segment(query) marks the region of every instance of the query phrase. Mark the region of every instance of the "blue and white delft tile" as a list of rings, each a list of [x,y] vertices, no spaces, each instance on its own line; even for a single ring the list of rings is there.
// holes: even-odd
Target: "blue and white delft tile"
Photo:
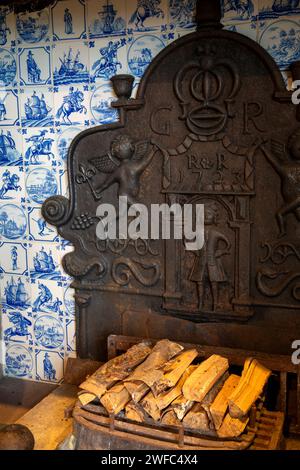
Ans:
[[[32,307],[32,312],[36,314],[44,313],[57,315],[55,317],[63,316],[64,312],[64,306],[63,293],[64,293],[61,282],[54,281],[48,280],[40,280],[32,279],[31,285]]]
[[[223,12],[223,23],[231,22],[238,23],[244,21],[249,21],[256,18],[258,13],[258,0],[222,0]]]
[[[19,113],[18,94],[18,90],[14,89],[5,89],[7,90],[0,89],[0,126],[10,126],[19,125]]]
[[[56,244],[50,244],[46,242],[45,244],[31,242],[29,245],[28,256],[28,261],[31,279],[38,279],[42,280],[47,279],[56,281],[60,281],[62,277],[60,266],[61,258],[59,248]]]
[[[283,70],[288,69],[291,63],[300,59],[300,49],[299,45],[300,37],[300,27],[299,16],[297,20],[285,19],[279,20],[272,22],[266,22],[264,28],[260,34],[259,42],[262,47],[264,47],[277,63],[278,66]]]
[[[159,31],[163,25],[167,24],[169,20],[169,15],[168,0],[144,0],[143,4],[138,0],[134,0],[127,3],[128,31],[141,32]]]
[[[4,242],[0,242],[0,272],[7,274],[13,274],[26,275],[28,274],[27,251],[27,245],[22,243]]]
[[[94,88],[92,92],[90,101],[91,123],[92,125],[105,124],[116,122],[119,120],[119,115],[117,110],[111,107],[111,103],[117,99],[114,93],[110,82]]]
[[[107,0],[88,0],[87,6],[88,8],[88,25],[89,37],[93,39],[105,36],[109,36],[122,35],[126,34],[127,23],[126,20],[127,16],[126,11],[126,3],[122,0],[110,0],[108,3]]]
[[[55,43],[53,46],[53,80],[55,86],[74,84],[87,83],[89,82],[89,54],[87,41],[81,42],[75,42],[69,43]]]
[[[49,36],[50,20],[48,7],[40,11],[20,13],[16,16],[16,27],[18,35],[18,43],[28,43],[32,44],[41,42],[49,40]]]
[[[68,40],[85,38],[87,37],[86,30],[86,15],[84,2],[80,0],[60,0],[55,3],[51,10],[52,12],[53,38],[55,40]]]
[[[236,32],[245,36],[255,41],[257,41],[259,32],[256,21],[252,21],[254,22],[245,22],[237,24],[228,24],[223,28],[229,31]]]
[[[259,19],[277,18],[283,16],[294,16],[300,13],[300,4],[299,0],[259,0]]]
[[[69,284],[65,283],[63,287],[64,291],[63,294],[64,306],[66,315],[71,317],[75,317],[75,298],[74,300],[75,290],[71,288]]]
[[[54,100],[55,104],[55,122],[57,126],[66,126],[89,125],[89,111],[88,106],[89,102],[88,100],[89,96],[88,85],[76,85],[67,87],[59,87],[55,94]]]
[[[0,277],[1,297],[2,309],[4,312],[10,310],[20,310],[22,311],[30,309],[31,305],[31,292],[30,281],[28,277],[15,275],[5,274],[1,274]]]
[[[58,383],[62,380],[64,372],[64,354],[60,352],[51,351],[43,350],[36,350],[35,354],[36,376],[36,380],[41,381]]]
[[[75,329],[76,325],[74,320],[66,320],[66,337],[67,343],[66,341],[68,351],[76,351],[76,333]]]
[[[15,49],[0,48],[0,88],[8,87],[12,87],[16,86],[17,82],[17,65],[15,53]]]
[[[9,167],[4,167],[0,167],[0,202],[7,200],[12,200],[24,202],[24,173],[22,167],[17,167],[13,168]]]
[[[34,205],[38,204],[42,205],[45,200],[50,197],[56,195],[60,193],[60,189],[56,171],[54,168],[40,167],[34,168],[28,167],[25,184],[28,201],[29,202]]]
[[[90,83],[107,81],[113,76],[120,73],[127,73],[127,57],[126,38],[105,38],[92,41],[90,41]]]
[[[42,216],[40,207],[32,207],[28,206],[28,212],[29,234],[29,240],[45,242],[45,241],[52,242],[58,241],[59,237],[58,238],[57,232],[55,228],[46,223],[45,219]]]
[[[22,149],[22,134],[15,128],[6,129],[0,128],[0,166],[23,166]]]
[[[19,75],[20,86],[35,85],[33,86],[51,84],[51,51],[50,46],[38,46],[27,48],[19,48],[18,51]]]
[[[181,28],[190,30],[190,29],[195,27],[196,4],[196,0],[169,0],[170,22],[177,28]]]
[[[51,127],[54,125],[53,106],[53,95],[51,92],[51,90],[46,87],[39,87],[38,89],[26,87],[26,88],[20,90],[20,96],[21,118],[23,127]]]
[[[0,9],[0,46],[6,47],[11,45],[15,45],[15,41],[16,37],[15,35],[16,31],[15,24],[15,17],[12,6],[1,6]]]
[[[2,316],[2,321],[3,337],[5,342],[24,343],[28,343],[32,344],[33,332],[32,326],[33,320],[30,312],[22,312],[17,309],[16,310],[4,312]]]
[[[40,314],[42,315],[36,315],[33,326],[34,340],[36,346],[54,350],[62,350],[64,343],[64,334],[65,336],[64,326],[63,322],[57,317],[53,315]]]
[[[12,376],[22,378],[32,378],[32,373],[34,369],[34,365],[32,352],[32,348],[17,344],[13,343],[9,343],[6,347],[5,358],[5,375]]]
[[[133,75],[139,79],[143,76],[147,68],[156,55],[164,48],[166,44],[164,39],[162,36],[149,34],[143,35],[134,35],[129,38],[127,46],[127,57],[129,72]]]
[[[12,240],[25,239],[27,236],[27,222],[26,211],[25,206],[21,205],[19,201],[13,201],[8,203],[0,203],[0,240]]]
[[[55,166],[57,165],[56,157],[54,153],[55,151],[55,143],[56,137],[53,128],[47,129],[43,129],[30,128],[28,129],[23,129],[23,140],[24,158],[24,162],[26,166],[34,166],[38,165]]]
[[[62,170],[62,169],[59,170],[60,188],[60,194],[65,197],[68,198],[69,198],[69,188],[68,173],[66,169]]]
[[[57,148],[56,155],[65,165],[67,161],[68,151],[72,141],[83,129],[84,128],[80,129],[79,127],[67,127],[69,128],[59,129],[58,131],[57,144]]]

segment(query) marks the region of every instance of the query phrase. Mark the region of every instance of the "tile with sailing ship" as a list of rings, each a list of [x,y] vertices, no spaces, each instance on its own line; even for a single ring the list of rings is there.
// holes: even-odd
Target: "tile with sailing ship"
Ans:
[[[159,31],[162,27],[162,26],[167,24],[169,20],[169,9],[168,0],[145,0],[141,3],[140,0],[131,0],[133,1],[127,4],[127,23],[129,31],[142,32]]]
[[[160,35],[145,34],[143,35],[134,35],[129,38],[127,46],[127,57],[129,72],[133,75],[139,79],[143,76],[147,68],[153,59],[166,45],[166,39]]]
[[[15,22],[15,18],[13,10],[13,6],[6,5],[0,7],[0,46],[6,47],[15,44],[16,34]]]
[[[76,333],[75,329],[76,325],[74,320],[66,320],[66,338],[67,350],[75,352],[76,350]]]
[[[54,125],[53,106],[53,96],[51,90],[46,87],[41,87],[37,90],[32,87],[21,88],[20,98],[21,118],[23,128],[24,127],[51,127]]]
[[[258,0],[222,0],[223,14],[223,23],[231,22],[234,23],[238,23],[244,21],[249,21],[253,20],[257,17],[258,11]]]
[[[55,281],[60,281],[61,279],[60,263],[61,259],[58,245],[52,244],[47,243],[43,244],[36,242],[32,242],[29,244],[28,257],[28,261],[31,279],[41,279],[39,280],[49,279]]]
[[[18,201],[24,201],[24,173],[22,167],[11,168],[2,166],[4,167],[0,167],[0,202],[2,203],[5,201],[13,200]]]
[[[28,211],[29,237],[28,235],[29,240],[39,241],[42,242],[46,241],[50,242],[54,242],[59,240],[56,230],[51,226],[47,224],[41,213],[41,207],[35,207],[27,206]]]
[[[80,0],[59,0],[51,7],[53,34],[53,40],[68,40],[85,38],[87,37],[86,30],[86,13],[84,1]]]
[[[50,46],[31,46],[30,48],[26,47],[18,49],[19,76],[20,86],[28,86],[45,85],[51,83],[51,50]]]
[[[0,88],[8,87],[12,87],[16,86],[17,82],[17,67],[15,49],[0,48]]]
[[[107,124],[115,122],[119,120],[119,115],[117,110],[111,107],[111,103],[117,99],[113,91],[111,84],[108,82],[101,85],[92,89],[90,102],[91,122],[92,125]]]
[[[299,45],[300,37],[300,18],[299,16],[292,19],[283,19],[279,20],[262,22],[260,25],[259,39],[259,43],[273,58],[277,63],[281,70],[286,70],[289,68],[290,64],[300,59],[300,49]]]
[[[109,79],[116,74],[120,74],[127,73],[126,38],[104,38],[93,41],[90,41],[90,79],[91,83],[97,82],[102,82]]]
[[[120,0],[88,0],[88,30],[90,39],[98,38],[103,36],[126,35],[126,5],[124,1]]]
[[[40,280],[32,279],[31,282],[32,307],[32,311],[35,315],[43,313],[52,314],[57,317],[63,316],[64,312],[63,291],[62,284],[55,281],[47,280]]]
[[[24,162],[26,166],[57,166],[57,160],[55,156],[55,142],[56,138],[55,133],[53,128],[47,129],[43,128],[39,129],[33,128],[27,128],[23,130],[23,140],[24,158]]]
[[[18,275],[14,274],[0,274],[1,299],[2,311],[15,310],[19,310],[24,311],[30,309],[31,305],[31,294],[30,281],[28,277]]]
[[[32,315],[30,311],[21,312],[17,309],[15,310],[9,311],[2,313],[2,324],[3,338],[6,344],[8,342],[33,344],[32,341],[33,334],[32,331]]]
[[[27,251],[27,245],[23,243],[11,242],[0,242],[0,272],[7,274],[13,274],[26,275],[28,274]]]
[[[0,166],[23,166],[23,158],[22,154],[23,152],[22,145],[22,135],[19,129],[13,128],[9,128],[5,129],[1,128],[0,131]]]
[[[75,42],[70,43],[55,43],[53,46],[53,77],[54,85],[56,86],[72,84],[89,83],[89,71],[88,46],[87,42]]]
[[[5,364],[4,371],[7,376],[11,376],[21,378],[33,378],[34,367],[33,354],[31,347],[22,345],[18,345],[12,342],[8,342],[6,345],[5,358]]]
[[[80,125],[89,126],[89,111],[88,107],[89,99],[89,89],[88,85],[71,85],[69,86],[60,86],[54,96],[55,110],[55,122],[56,126],[68,126],[72,127]]]
[[[0,89],[0,126],[12,126],[20,124],[19,119],[19,113],[18,90],[14,89]]]
[[[259,19],[277,18],[283,16],[292,16],[300,14],[300,0],[259,0]]]
[[[36,346],[43,347],[49,349],[59,350],[63,348],[64,337],[65,335],[63,322],[57,317],[53,315],[40,314],[35,318],[33,326],[34,337],[34,341]]]
[[[74,300],[75,291],[76,290],[72,289],[68,283],[64,283],[63,288],[63,297],[65,314],[70,317],[75,317],[75,298]]]
[[[169,0],[170,22],[177,28],[181,28],[189,30],[195,27],[196,23],[195,21],[196,9],[196,0]]]
[[[84,128],[76,127],[70,127],[66,128],[62,128],[64,129],[59,128],[57,129],[56,150],[56,155],[65,166],[67,162],[68,152],[68,151],[72,141]]]
[[[40,350],[35,350],[35,354],[36,380],[39,381],[58,383],[62,380],[64,372],[64,357],[63,353],[59,352],[43,350],[39,349]]]
[[[13,201],[9,202],[0,202],[0,240],[4,241],[25,239],[27,236],[27,224],[26,209],[24,205],[21,205],[19,201]]]
[[[44,42],[49,40],[49,25],[50,27],[49,9],[45,8],[44,10],[30,12],[28,11],[16,14],[16,27],[18,35],[18,43],[28,43],[32,44],[41,42],[42,41]]]
[[[42,167],[33,168],[28,166],[26,173],[26,178],[25,183],[27,198],[29,203],[33,205],[42,205],[45,200],[50,197],[59,194],[60,192],[59,182],[56,170],[54,168]]]

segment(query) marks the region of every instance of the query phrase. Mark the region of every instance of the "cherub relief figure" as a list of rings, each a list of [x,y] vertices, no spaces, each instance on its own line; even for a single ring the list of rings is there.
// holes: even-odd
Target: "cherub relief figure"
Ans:
[[[90,162],[95,166],[98,171],[109,175],[106,180],[96,191],[98,195],[115,183],[119,184],[118,196],[126,196],[129,204],[135,204],[140,187],[140,179],[144,171],[151,162],[155,153],[157,150],[157,146],[151,142],[142,142],[134,143],[132,139],[126,135],[121,135],[112,141],[111,145],[110,152],[103,156],[91,159]]]
[[[277,211],[276,216],[279,228],[279,237],[282,237],[286,235],[286,217],[290,214],[294,214],[297,220],[300,221],[300,130],[297,130],[289,139],[286,152],[285,145],[279,142],[271,141],[271,149],[267,148],[264,144],[261,148],[269,162],[281,178],[281,183],[282,193],[284,201],[284,205]]]
[[[223,266],[222,257],[230,253],[231,245],[227,237],[214,227],[217,223],[218,215],[216,204],[205,205],[205,219],[204,246],[197,254],[189,279],[191,281],[197,283],[198,293],[198,308],[200,312],[203,309],[204,303],[205,288],[208,283],[211,290],[212,300],[212,311],[222,310],[223,306],[219,299],[220,284],[228,282],[227,276]],[[224,249],[221,248],[221,244],[225,245]]]

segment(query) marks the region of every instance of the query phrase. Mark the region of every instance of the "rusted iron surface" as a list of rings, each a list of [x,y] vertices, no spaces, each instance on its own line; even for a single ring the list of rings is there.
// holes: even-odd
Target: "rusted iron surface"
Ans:
[[[136,98],[131,100],[132,76],[114,77],[113,84],[118,100],[113,104],[121,115],[118,123],[88,129],[74,139],[68,157],[70,200],[60,196],[48,199],[43,206],[43,214],[47,221],[58,227],[60,235],[74,244],[75,250],[64,257],[64,269],[75,278],[77,329],[77,342],[80,357],[105,360],[106,356],[106,338],[111,333],[163,338],[196,342],[203,335],[208,344],[250,349],[287,355],[291,354],[291,340],[300,330],[299,154],[300,132],[297,113],[278,67],[266,51],[250,39],[239,34],[220,29],[220,9],[217,1],[203,0],[198,4],[198,31],[178,39],[157,56],[147,70],[139,86]],[[199,253],[187,252],[181,240],[100,241],[96,235],[96,211],[100,201],[118,207],[118,195],[126,195],[130,202],[141,202],[149,208],[151,204],[206,204],[206,247]],[[132,176],[128,179],[124,162],[118,165],[108,157],[111,151],[118,160],[124,155],[131,160]]]

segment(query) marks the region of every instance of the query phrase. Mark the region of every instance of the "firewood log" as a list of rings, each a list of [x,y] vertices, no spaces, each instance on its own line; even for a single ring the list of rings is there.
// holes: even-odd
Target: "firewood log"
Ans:
[[[82,405],[84,406],[90,403],[96,399],[97,398],[96,395],[93,394],[88,392],[80,392],[78,395],[78,397]]]
[[[161,419],[161,424],[173,426],[181,426],[181,422],[180,421],[177,417],[173,410],[169,410],[165,413],[164,413]]]
[[[213,423],[212,417],[210,411],[210,407],[212,403],[222,388],[226,380],[228,379],[229,375],[228,371],[226,371],[214,385],[210,390],[205,396],[201,402],[202,407],[204,408],[208,415],[210,421],[213,425]]]
[[[232,418],[242,418],[246,416],[252,406],[261,394],[271,374],[271,371],[260,364],[256,359],[247,361],[238,385],[229,397],[229,413]]]
[[[161,412],[157,405],[155,396],[153,394],[151,390],[143,399],[141,402],[141,405],[148,415],[152,417],[155,421],[159,421],[161,416]]]
[[[163,375],[159,380],[155,382],[151,388],[152,392],[156,396],[170,388],[175,386],[183,374],[197,356],[198,352],[194,349],[190,350],[184,351],[183,352],[170,361],[164,366]]]
[[[151,351],[150,343],[145,342],[132,346],[128,351],[123,354],[112,359],[102,366],[79,386],[86,391],[94,394],[100,398],[109,388],[119,381],[127,377],[137,365],[144,361]]]
[[[125,410],[125,417],[130,420],[138,422],[143,423],[147,421],[145,415],[145,414],[141,406],[137,404],[132,401],[131,401],[126,405]]]
[[[196,366],[190,366],[183,374],[176,385],[168,391],[165,392],[154,398],[159,409],[160,410],[162,410],[169,406],[174,400],[180,396],[182,392],[182,388],[185,382],[190,375],[195,370]]]
[[[218,436],[221,438],[235,438],[240,436],[244,431],[248,423],[249,419],[250,418],[246,417],[241,419],[232,418],[229,413],[227,413],[223,421],[221,426],[217,431]]]
[[[228,401],[229,397],[237,386],[240,380],[239,376],[232,374],[228,378],[220,391],[213,402],[210,407],[210,415],[214,424],[216,431],[220,428],[227,410],[228,408]]]
[[[193,406],[195,402],[188,400],[181,394],[179,397],[172,402],[171,407],[179,420],[182,421],[184,417]]]
[[[218,355],[212,355],[211,357],[201,363],[197,368],[186,381],[183,387],[183,394],[185,398],[192,401],[201,402],[207,394],[215,384],[223,375],[229,368],[229,364],[227,359]]]
[[[210,431],[209,420],[208,416],[206,412],[200,403],[196,403],[192,408],[186,415],[183,420],[183,422],[184,426],[188,428],[195,429],[200,432],[205,432],[203,433]]]
[[[118,414],[122,410],[123,410],[127,403],[130,401],[131,397],[125,386],[121,383],[115,385],[101,397],[100,402],[110,414]]]
[[[131,395],[132,399],[137,403],[148,393],[149,389],[155,381],[159,380],[163,375],[163,371],[159,368],[184,349],[182,346],[166,339],[158,342],[153,348],[147,359],[134,370],[124,381],[125,386]]]

